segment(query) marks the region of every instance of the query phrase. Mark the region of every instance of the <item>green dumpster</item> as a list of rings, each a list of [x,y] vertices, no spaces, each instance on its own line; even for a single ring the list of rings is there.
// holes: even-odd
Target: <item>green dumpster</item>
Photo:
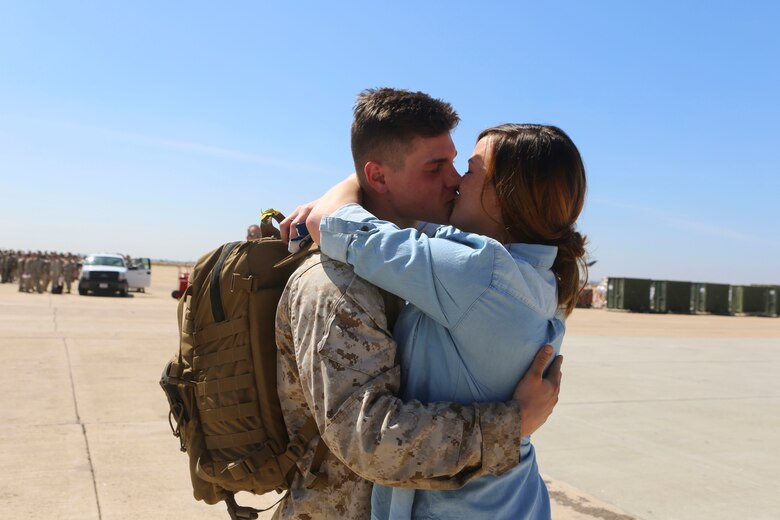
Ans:
[[[650,312],[650,288],[653,281],[648,279],[624,278],[608,278],[607,297],[607,309],[615,309],[628,310],[638,312]]]
[[[731,287],[727,284],[703,283],[693,283],[691,288],[690,303],[690,308],[691,312],[699,314],[721,314],[725,315],[730,313],[729,296]]]
[[[660,313],[687,313],[691,312],[691,293],[693,282],[671,281],[654,281],[650,285],[650,311]]]

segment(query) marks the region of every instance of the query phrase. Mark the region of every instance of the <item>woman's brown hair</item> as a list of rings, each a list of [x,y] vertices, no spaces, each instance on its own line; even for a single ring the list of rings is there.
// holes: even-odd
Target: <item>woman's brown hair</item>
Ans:
[[[487,137],[493,153],[488,154],[486,182],[492,182],[500,203],[502,218],[509,242],[555,245],[559,249],[552,269],[558,281],[558,302],[567,316],[574,310],[581,288],[581,274],[587,281],[587,267],[584,260],[586,238],[576,231],[575,223],[583,208],[586,189],[585,170],[578,150],[570,138],[561,130],[555,126],[523,124],[505,124],[484,130],[477,140]]]

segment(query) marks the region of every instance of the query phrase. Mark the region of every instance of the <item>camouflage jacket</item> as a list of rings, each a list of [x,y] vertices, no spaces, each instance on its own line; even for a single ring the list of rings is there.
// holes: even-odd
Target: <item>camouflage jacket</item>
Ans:
[[[328,477],[326,487],[317,490],[307,489],[304,483],[317,441],[313,440],[298,465],[301,471],[273,517],[280,519],[365,519],[370,517],[371,481],[390,485],[430,489],[456,489],[470,479],[487,474],[500,474],[517,464],[520,456],[520,418],[518,403],[480,403],[469,406],[450,403],[403,402],[395,396],[399,393],[400,368],[396,362],[396,345],[387,327],[382,296],[374,286],[356,276],[349,266],[315,253],[291,277],[281,298],[277,313],[276,333],[280,354],[278,358],[278,388],[285,420],[292,436],[312,414],[330,451],[320,468]]]

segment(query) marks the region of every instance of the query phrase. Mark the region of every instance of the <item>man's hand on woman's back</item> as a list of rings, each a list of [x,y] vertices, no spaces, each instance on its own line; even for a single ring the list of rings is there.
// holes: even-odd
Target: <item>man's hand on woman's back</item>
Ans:
[[[521,423],[521,433],[524,437],[532,434],[545,423],[558,401],[562,375],[561,368],[563,357],[558,355],[550,366],[545,376],[545,368],[553,354],[553,348],[549,345],[545,345],[538,352],[533,362],[516,387],[513,398],[520,403]]]

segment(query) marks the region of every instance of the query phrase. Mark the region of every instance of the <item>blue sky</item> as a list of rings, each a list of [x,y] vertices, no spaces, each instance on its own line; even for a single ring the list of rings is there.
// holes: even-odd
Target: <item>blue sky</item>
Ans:
[[[584,158],[589,180],[588,201],[578,227],[590,237],[591,277],[624,276],[734,283],[780,283],[780,232],[778,226],[780,175],[780,7],[771,2],[410,2],[374,5],[368,2],[80,2],[0,1],[0,248],[117,252],[188,261],[226,241],[240,239],[263,208],[275,207],[285,212],[315,197],[352,170],[348,137],[355,94],[368,87],[388,86],[421,90],[450,101],[463,117],[453,136],[460,155],[455,165],[462,171],[480,129],[504,122],[532,122],[559,125],[575,140]]]

